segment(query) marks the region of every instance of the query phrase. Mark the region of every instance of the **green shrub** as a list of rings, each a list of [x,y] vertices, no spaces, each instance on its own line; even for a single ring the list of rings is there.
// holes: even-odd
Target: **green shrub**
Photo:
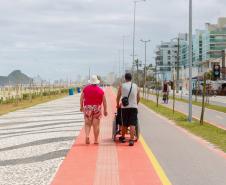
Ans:
[[[47,92],[43,92],[42,95],[44,96],[48,96],[48,93]]]
[[[22,95],[22,99],[24,100],[28,100],[30,95],[28,94],[30,93],[26,93]]]
[[[4,100],[3,101],[3,97],[1,97],[0,102],[0,104],[3,104]]]
[[[64,93],[68,93],[68,89],[61,89],[61,93],[63,94]]]

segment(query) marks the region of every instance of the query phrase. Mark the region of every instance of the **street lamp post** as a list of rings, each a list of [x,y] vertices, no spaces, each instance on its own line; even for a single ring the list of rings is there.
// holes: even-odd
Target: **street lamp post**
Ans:
[[[122,48],[122,63],[123,61],[122,68],[122,73],[125,73],[125,40],[127,36],[128,38],[128,35],[123,35],[122,37],[123,41],[122,45],[123,43]]]
[[[146,55],[147,51],[146,53],[147,43],[151,41],[149,40],[142,40],[141,38],[141,42],[143,42],[145,46],[145,58],[144,71],[144,78],[143,91],[143,97],[145,93],[146,83],[146,76],[147,70],[146,72],[147,59],[146,61],[147,57]]]
[[[225,72],[226,74],[225,65],[225,50],[222,50],[222,80],[225,80]]]
[[[91,77],[91,71],[89,66],[89,73],[88,71],[89,81]]]
[[[180,71],[179,73],[180,67],[180,38],[178,35],[177,43],[178,41],[177,45],[178,43],[177,48],[177,71],[176,69],[177,73],[176,86],[176,90],[178,94],[179,91],[179,85],[180,85],[179,81],[180,77],[179,78],[180,74]]]
[[[123,75],[125,72],[125,36],[123,34]]]
[[[192,49],[192,0],[189,0],[189,108],[188,121],[191,122],[192,122],[192,62],[193,58]]]
[[[132,64],[132,74],[133,72],[134,65],[135,59],[135,39],[136,25],[136,7],[137,3],[141,2],[145,2],[147,0],[137,0],[135,1],[134,2],[134,12],[132,13],[134,13],[133,28],[133,52],[132,56],[133,54],[132,61],[133,59]]]
[[[121,75],[121,55],[120,57],[121,54],[119,49],[118,51],[118,68],[119,78],[120,80],[122,76]]]

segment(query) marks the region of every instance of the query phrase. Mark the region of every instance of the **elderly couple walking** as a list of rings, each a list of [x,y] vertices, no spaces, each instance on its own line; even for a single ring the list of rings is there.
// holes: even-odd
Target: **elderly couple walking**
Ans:
[[[90,144],[90,139],[89,137],[91,129],[93,125],[94,139],[94,144],[98,144],[98,139],[100,131],[100,122],[102,115],[102,104],[103,108],[104,117],[108,115],[106,98],[103,90],[98,85],[100,82],[95,74],[94,74],[88,84],[83,90],[80,100],[80,110],[84,113],[85,125],[85,132],[86,138],[85,140],[86,144]],[[123,135],[119,138],[120,142],[125,143],[125,135],[129,126],[130,128],[130,135],[129,146],[134,146],[134,138],[135,128],[138,120],[137,116],[138,112],[138,104],[140,99],[139,92],[138,88],[136,84],[132,83],[132,75],[128,72],[125,76],[125,83],[121,84],[118,89],[117,98],[116,100],[117,104],[117,109],[121,108],[121,112],[123,123],[121,130]],[[127,98],[127,103],[126,105],[122,102]]]

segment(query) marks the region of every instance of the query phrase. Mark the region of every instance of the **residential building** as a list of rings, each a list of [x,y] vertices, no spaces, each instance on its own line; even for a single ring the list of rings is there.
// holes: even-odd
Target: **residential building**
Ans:
[[[222,58],[222,51],[226,49],[226,17],[222,18],[219,18],[217,24],[214,24],[206,23],[206,29],[204,30],[197,30],[196,35],[196,39],[199,35],[202,44],[195,50],[197,54],[198,48],[201,52],[199,53],[200,57],[200,61],[196,59],[196,62],[199,62],[199,75],[201,75],[209,69],[213,69],[212,68],[215,63],[214,61],[218,61],[219,63],[219,60],[214,60],[217,59]]]
[[[184,82],[188,83],[188,79],[189,75],[188,67],[189,55],[188,48],[189,50],[188,41],[188,34],[184,33],[184,34],[180,33],[177,38],[173,39],[169,42],[162,42],[161,45],[157,46],[156,51],[156,63],[158,67],[158,71],[160,80],[164,80],[171,81],[173,80],[173,77],[177,82],[177,89],[181,88],[183,86],[188,86],[188,84],[183,85],[183,81]],[[178,59],[178,55],[179,57],[179,62]]]
[[[177,59],[178,51],[178,45],[176,41],[173,40],[169,42],[162,42],[161,45],[157,46],[155,53],[156,55],[156,61],[157,69],[159,76],[160,79],[163,80],[170,80],[172,79],[172,75],[173,67],[176,63]]]
[[[219,18],[217,24],[206,23],[206,26],[204,30],[197,29],[195,33],[192,38],[192,50],[193,54],[192,63],[192,78],[196,78],[203,75],[207,71],[211,70],[214,64],[220,64],[222,67],[222,60],[223,52],[226,48],[226,17],[222,18]],[[178,34],[178,41],[172,40],[169,42],[162,42],[156,49],[156,63],[162,80],[172,80],[172,74],[175,64],[177,64],[176,66],[177,71],[176,75],[177,83],[183,87],[184,91],[188,90],[189,84],[189,47],[188,34],[186,33],[184,34]],[[179,55],[179,63],[177,63],[177,55]],[[179,48],[179,54],[177,53]]]

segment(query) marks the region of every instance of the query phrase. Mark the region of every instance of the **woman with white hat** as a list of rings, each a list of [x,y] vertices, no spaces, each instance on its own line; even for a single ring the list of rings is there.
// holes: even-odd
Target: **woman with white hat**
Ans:
[[[93,75],[89,81],[89,85],[86,86],[83,90],[80,100],[80,111],[84,113],[85,123],[86,144],[90,144],[90,140],[89,138],[91,127],[92,126],[93,126],[94,136],[94,140],[95,138],[94,144],[98,144],[98,139],[100,130],[99,129],[100,120],[102,116],[102,105],[103,103],[104,111],[104,116],[108,116],[107,109],[107,104],[104,92],[98,85],[100,82],[97,76]]]

